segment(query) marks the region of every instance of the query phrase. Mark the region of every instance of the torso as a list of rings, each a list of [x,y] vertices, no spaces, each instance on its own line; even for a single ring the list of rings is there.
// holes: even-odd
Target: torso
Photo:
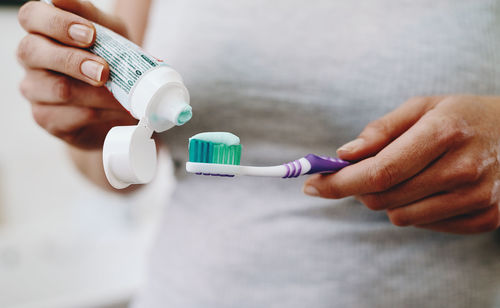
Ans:
[[[310,153],[333,155],[337,147],[355,137],[368,122],[381,116],[414,95],[458,94],[500,95],[500,6],[493,0],[464,0],[290,1],[171,0],[154,2],[146,47],[154,55],[164,59],[182,74],[192,97],[194,117],[189,124],[165,133],[168,145],[181,168],[187,152],[187,138],[201,131],[229,131],[239,135],[244,145],[242,163],[264,165],[282,163]],[[390,225],[383,213],[369,211],[352,199],[336,201],[308,198],[301,193],[301,180],[241,178],[225,179],[186,176],[179,172],[178,189],[167,211],[152,263],[150,287],[137,304],[146,307],[283,307],[338,307],[436,306],[452,304],[456,307],[491,306],[500,286],[500,242],[491,234],[473,237],[454,236],[409,228],[399,229]]]

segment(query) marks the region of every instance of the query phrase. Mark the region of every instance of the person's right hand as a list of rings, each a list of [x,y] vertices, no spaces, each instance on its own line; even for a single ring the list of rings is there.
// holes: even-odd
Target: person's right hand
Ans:
[[[20,62],[26,70],[26,75],[20,86],[21,93],[31,102],[33,116],[36,122],[50,133],[77,147],[87,149],[101,149],[105,136],[110,128],[117,125],[130,125],[137,122],[114,98],[108,90],[103,86],[109,75],[109,67],[105,60],[84,49],[93,45],[96,35],[95,28],[89,20],[100,24],[126,36],[126,27],[119,18],[105,14],[96,8],[89,2],[74,0],[53,0],[55,7],[39,1],[28,2],[20,9],[18,17],[20,24],[28,33],[19,44],[17,55]]]

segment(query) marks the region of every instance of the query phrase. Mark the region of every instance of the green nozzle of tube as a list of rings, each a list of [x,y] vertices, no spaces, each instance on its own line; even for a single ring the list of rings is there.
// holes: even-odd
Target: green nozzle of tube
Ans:
[[[190,105],[186,105],[182,111],[179,114],[177,118],[176,125],[178,125],[179,126],[184,124],[189,121],[192,117],[192,108]]]

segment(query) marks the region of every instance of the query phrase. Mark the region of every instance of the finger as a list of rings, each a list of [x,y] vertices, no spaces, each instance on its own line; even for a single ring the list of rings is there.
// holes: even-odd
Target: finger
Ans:
[[[311,190],[308,186],[314,187],[318,192],[319,196],[327,198],[340,198],[353,195],[359,195],[387,190],[418,173],[433,161],[444,153],[455,143],[468,137],[458,120],[442,116],[435,115],[430,112],[423,117],[411,128],[381,151],[377,155],[347,167],[334,174],[321,177],[312,177],[307,180],[304,191]]]
[[[137,124],[137,121],[133,122],[128,120],[124,122],[122,119],[116,119],[118,120],[103,121],[98,123],[86,125],[75,131],[67,134],[62,134],[58,137],[63,140],[67,143],[76,147],[83,149],[102,149],[103,144],[108,131],[113,127],[123,125],[133,125]]]
[[[442,98],[440,97],[429,97],[421,98],[417,97],[409,100],[398,108],[379,119],[368,124],[358,137],[358,138],[340,147],[337,151],[338,156],[344,160],[355,161],[374,155],[407,130],[417,122],[425,113],[436,105]]]
[[[127,116],[125,112],[116,110],[97,109],[67,105],[32,104],[32,111],[34,119],[37,123],[51,134],[60,137],[67,134],[71,134],[83,127],[95,124],[100,124],[104,122],[120,121],[121,122],[132,122],[131,118]]]
[[[492,206],[491,197],[491,187],[487,185],[481,185],[478,187],[474,187],[441,194],[430,197],[409,205],[393,209],[387,210],[387,214],[394,225],[403,226],[429,224],[439,221],[486,208]]]
[[[32,70],[28,69],[20,87],[22,93],[26,98],[32,102],[37,102],[55,104],[70,104],[75,106],[107,109],[124,110],[121,105],[105,87],[94,87],[70,77],[56,73],[44,70]]]
[[[26,74],[20,85],[20,91],[25,98],[32,102],[59,103],[66,103],[70,98],[72,94],[71,92],[70,77],[40,69],[27,69]]]
[[[127,36],[127,29],[125,25],[120,18],[110,14],[104,12],[95,7],[92,3],[88,1],[66,0],[53,0],[52,2],[55,6],[78,15],[95,22],[105,27],[109,28],[118,33],[124,36]]]
[[[53,106],[55,105],[38,104],[36,103],[32,105],[32,113],[36,123],[53,135],[58,136],[67,133],[72,132],[89,123],[96,122],[97,120],[96,114],[94,110],[90,108],[64,105]]]
[[[481,210],[476,213],[453,218],[430,224],[422,225],[418,225],[418,227],[440,232],[445,232],[459,234],[474,234],[494,231],[500,227],[500,222],[499,207],[497,205]]]
[[[95,28],[91,22],[81,17],[39,1],[27,3],[20,8],[18,18],[21,25],[27,32],[41,34],[54,39],[64,44],[79,47],[87,47],[91,46],[95,39]]]
[[[482,175],[483,170],[480,166],[480,161],[475,159],[469,158],[460,151],[452,153],[448,153],[429,166],[420,173],[406,181],[384,192],[366,194],[359,197],[360,201],[364,203],[369,208],[373,210],[380,210],[384,209],[395,208],[418,201],[427,197],[443,191],[449,191],[466,184],[476,183]]]
[[[59,45],[47,38],[39,35],[29,34],[20,43],[18,49],[18,57],[21,63],[25,66],[32,69],[46,69],[58,72],[80,80],[95,86],[102,86],[109,75],[109,68],[107,63],[99,57],[87,51],[76,48]]]

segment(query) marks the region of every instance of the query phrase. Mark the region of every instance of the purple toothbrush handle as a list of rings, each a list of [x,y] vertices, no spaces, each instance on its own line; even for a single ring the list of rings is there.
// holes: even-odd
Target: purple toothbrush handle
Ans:
[[[338,158],[334,158],[326,156],[318,156],[313,154],[309,154],[304,157],[311,163],[311,170],[305,174],[326,173],[330,173],[338,171],[347,166],[351,164],[346,161],[342,160]]]

